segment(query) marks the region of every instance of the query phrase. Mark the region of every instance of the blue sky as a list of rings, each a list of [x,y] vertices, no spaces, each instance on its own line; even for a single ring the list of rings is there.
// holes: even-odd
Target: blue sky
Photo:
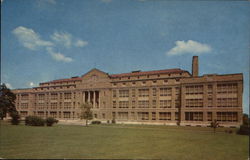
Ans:
[[[249,112],[249,65],[250,23],[249,19],[250,11],[249,2],[243,1],[191,1],[143,0],[1,0],[2,13],[1,32],[1,50],[2,56],[1,81],[8,84],[11,88],[24,88],[37,86],[41,82],[82,75],[94,67],[111,74],[129,72],[133,70],[154,70],[172,68],[181,68],[191,72],[191,61],[193,55],[199,55],[200,75],[214,73],[222,74],[239,73],[244,73],[244,112]]]

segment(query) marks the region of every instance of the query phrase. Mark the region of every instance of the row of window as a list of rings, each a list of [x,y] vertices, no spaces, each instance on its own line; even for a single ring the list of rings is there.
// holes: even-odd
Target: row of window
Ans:
[[[50,95],[50,99],[53,100],[57,100],[59,97],[59,99],[63,99],[63,96],[65,100],[69,99],[76,98],[76,94],[75,92],[73,93],[51,93]],[[48,100],[49,96],[48,93],[46,97],[46,94],[36,94],[35,97],[38,97],[38,100],[45,100],[47,98]]]
[[[35,88],[35,90],[50,90],[54,89],[52,90],[59,89],[75,89],[76,87],[76,85],[68,85],[66,86],[60,86],[54,87],[56,86],[52,87],[43,87]]]
[[[79,115],[76,115],[75,112],[67,112],[69,111],[60,112],[62,111],[58,112],[53,112],[55,111],[51,112],[47,112],[39,111],[37,113],[33,113],[36,115],[40,117],[46,117],[61,118],[67,119],[74,118],[79,118]]]
[[[179,118],[179,113],[177,112],[175,112],[175,116],[174,119],[172,119],[171,114],[171,112],[158,112],[158,113],[156,112],[131,112],[130,114],[130,118],[129,116],[129,112],[118,112],[116,113],[114,112],[112,113],[113,119],[124,120],[130,120],[128,119],[133,120],[157,120],[157,118],[156,114],[158,114],[158,120],[178,120]],[[151,113],[151,117],[150,119],[149,115]]]
[[[164,80],[157,80],[147,81],[133,82],[129,82],[117,83],[113,83],[113,86],[117,86],[119,84],[123,85],[121,86],[126,86],[132,84],[130,85],[135,86],[137,84],[146,85],[147,83],[156,84],[157,84],[157,81],[161,81],[165,84],[169,83],[168,82],[168,80],[166,79]],[[180,80],[180,78],[176,78],[175,81],[175,82],[179,82]]]
[[[115,108],[129,108],[129,101],[119,101],[119,103],[116,102],[118,101],[113,101],[112,107]],[[159,107],[162,108],[171,108],[172,104],[172,101],[170,100],[159,100]],[[138,108],[150,108],[149,101],[147,100],[142,100],[138,101]],[[152,108],[156,108],[156,100],[152,100]],[[136,101],[132,101],[132,103],[131,107],[134,108],[136,107]],[[177,107],[178,107],[180,103],[177,99],[175,107],[176,106]],[[118,107],[117,105],[118,103]]]
[[[213,117],[212,112],[207,112],[207,119],[208,121],[212,121],[213,119],[217,119],[217,121],[228,122],[237,122],[238,120],[238,113],[236,112],[216,112],[216,117]],[[188,121],[203,121],[203,112],[185,112],[185,120]]]
[[[131,112],[129,118],[129,112],[113,112],[112,115],[113,119],[123,120],[157,120],[157,118],[156,114],[158,114],[158,120],[168,120],[166,121],[172,120],[179,120],[179,114],[180,113],[176,112],[175,113],[174,119],[172,119],[171,112],[158,112],[160,113],[155,112]],[[212,112],[207,112],[207,119],[208,121],[212,121],[213,119],[217,119],[217,121],[222,122],[237,122],[238,120],[238,113],[236,112],[216,112],[216,117],[213,117]],[[48,116],[56,118],[79,118],[79,115],[76,115],[75,112],[53,112],[55,111],[49,112],[45,112],[41,111],[34,114],[41,117],[48,117]],[[185,112],[185,120],[188,121],[203,121],[203,112]],[[21,111],[19,112],[22,117],[28,116],[28,111]],[[103,113],[101,118],[105,119],[105,114]],[[97,114],[94,114],[94,117],[98,119]],[[151,113],[151,119],[149,115]]]
[[[237,83],[232,83],[234,84],[218,84],[217,87],[217,93],[220,94],[235,93],[237,93],[238,90]]]
[[[137,89],[132,89],[131,91],[131,95],[132,97],[136,97],[136,91],[138,91],[138,96],[141,97],[149,97],[150,93],[150,90],[148,89],[141,89],[135,90]],[[159,90],[160,96],[172,96],[172,88],[160,88]],[[118,95],[119,93],[119,97],[129,97],[130,93],[130,90],[126,89],[127,90],[119,90]],[[152,90],[152,96],[156,96],[157,94],[157,90],[158,89],[154,88]],[[179,87],[175,87],[176,95],[179,95],[180,91]],[[113,90],[113,96],[114,98],[118,96],[116,90]]]

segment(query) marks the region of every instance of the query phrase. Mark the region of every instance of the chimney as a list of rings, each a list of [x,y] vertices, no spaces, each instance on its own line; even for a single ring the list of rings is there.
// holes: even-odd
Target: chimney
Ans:
[[[197,77],[199,73],[198,62],[198,56],[193,56],[192,65],[192,75],[193,77]]]

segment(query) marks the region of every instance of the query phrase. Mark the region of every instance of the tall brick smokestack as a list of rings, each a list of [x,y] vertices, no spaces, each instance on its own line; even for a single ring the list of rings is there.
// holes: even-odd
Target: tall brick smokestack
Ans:
[[[198,60],[198,56],[193,56],[192,65],[192,75],[193,77],[197,77],[199,75],[199,71]]]

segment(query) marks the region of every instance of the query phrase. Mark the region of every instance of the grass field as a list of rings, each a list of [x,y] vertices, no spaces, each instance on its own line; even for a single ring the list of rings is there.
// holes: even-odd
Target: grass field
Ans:
[[[56,125],[52,127],[34,127],[21,125],[17,126],[10,125],[5,122],[1,122],[0,158],[5,158],[78,158],[94,158],[117,159],[163,159],[180,160],[185,159],[196,160],[247,160],[248,154],[248,136],[224,133],[225,128],[220,128],[214,135],[210,128],[192,127],[164,126],[129,125],[94,125],[87,127],[82,126]]]

